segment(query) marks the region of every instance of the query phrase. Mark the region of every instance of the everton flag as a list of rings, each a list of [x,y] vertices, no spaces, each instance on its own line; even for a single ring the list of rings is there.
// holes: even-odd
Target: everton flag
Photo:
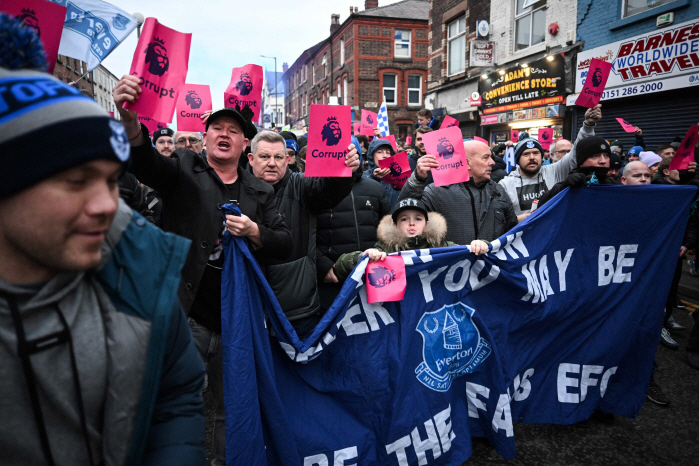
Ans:
[[[366,259],[360,262],[342,287],[342,291],[313,332],[301,341],[286,319],[243,240],[226,234],[222,289],[227,461],[229,465],[459,465],[472,454],[471,437],[485,437],[504,458],[515,458],[514,422],[570,424],[587,419],[595,409],[631,418],[643,407],[663,318],[663,310],[696,187],[614,186],[566,190],[493,243],[487,256],[474,256],[467,246],[402,252],[407,286],[402,302],[368,303],[365,280]],[[385,286],[393,274],[386,273],[371,286]],[[639,215],[634,206],[646,212],[650,209],[658,215]],[[622,210],[599,208],[605,205],[627,206]]]
[[[86,62],[90,71],[97,67],[137,26],[138,22],[132,15],[109,3],[99,0],[50,0],[56,3],[65,6],[67,9],[60,46],[58,53]]]

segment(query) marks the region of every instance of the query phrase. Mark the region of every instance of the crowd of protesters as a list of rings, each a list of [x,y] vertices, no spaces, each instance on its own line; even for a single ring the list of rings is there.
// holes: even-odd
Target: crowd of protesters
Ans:
[[[596,134],[595,127],[602,118],[602,105],[589,109],[574,141],[558,138],[548,150],[524,131],[518,140],[491,146],[477,140],[463,140],[471,180],[448,186],[435,186],[430,170],[439,166],[434,155],[427,153],[422,136],[439,129],[439,119],[426,109],[419,112],[408,157],[412,173],[403,188],[384,181],[389,170],[378,168],[378,162],[397,153],[380,132],[371,138],[357,134],[347,148],[345,164],[353,170],[350,178],[303,177],[307,138],[292,132],[257,130],[247,108],[225,108],[206,113],[204,134],[160,128],[151,135],[136,113],[121,107],[140,98],[139,79],[125,74],[112,91],[122,121],[112,119],[94,102],[43,72],[20,68],[13,71],[0,67],[0,78],[39,83],[54,90],[41,112],[12,107],[2,119],[1,153],[13,155],[4,168],[0,189],[0,375],[25,383],[3,384],[0,403],[6,422],[0,423],[0,434],[17,439],[0,451],[1,464],[117,464],[150,461],[156,464],[201,464],[204,453],[203,391],[206,373],[214,405],[213,464],[225,464],[225,444],[221,302],[224,231],[245,239],[288,319],[301,339],[312,331],[340,291],[343,281],[362,256],[379,261],[391,252],[468,244],[476,255],[566,188],[581,189],[595,185],[696,184],[694,163],[685,171],[669,170],[677,140],[648,151],[640,128],[636,128],[634,145],[627,152],[612,134]],[[697,247],[698,208],[687,213],[687,226],[664,311],[665,317],[659,341],[670,349],[680,347],[670,333],[686,329],[673,320],[683,256]],[[687,348],[687,363],[699,370],[699,327],[693,326]],[[647,399],[662,406],[671,403],[651,376]],[[240,209],[240,216],[228,215],[222,223],[221,206],[232,203]],[[511,145],[516,165],[508,174],[503,156]],[[50,145],[57,137],[74,141],[70,146]]]

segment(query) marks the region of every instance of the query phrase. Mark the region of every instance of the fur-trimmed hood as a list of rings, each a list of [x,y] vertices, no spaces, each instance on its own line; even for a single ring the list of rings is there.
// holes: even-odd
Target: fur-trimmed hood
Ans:
[[[382,248],[387,252],[393,252],[417,249],[443,247],[447,245],[445,239],[447,231],[447,224],[445,218],[440,214],[436,212],[429,212],[428,217],[429,219],[426,224],[422,235],[412,238],[405,237],[393,221],[391,215],[384,216],[379,225],[377,231],[377,236]]]

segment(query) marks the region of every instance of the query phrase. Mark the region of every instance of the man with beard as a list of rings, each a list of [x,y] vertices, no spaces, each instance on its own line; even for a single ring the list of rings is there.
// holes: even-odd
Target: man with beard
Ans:
[[[503,187],[490,179],[490,174],[494,164],[488,144],[477,141],[465,141],[464,147],[468,163],[470,177],[469,181],[445,186],[437,187],[433,183],[428,185],[426,181],[428,173],[439,165],[434,155],[427,154],[419,159],[415,170],[402,189],[399,200],[410,198],[423,200],[429,211],[438,212],[444,216],[447,222],[447,233],[445,239],[461,245],[470,245],[475,239],[492,241],[508,231],[518,223],[512,203]]]
[[[175,146],[172,137],[174,133],[172,129],[168,128],[157,129],[153,134],[153,144],[158,152],[162,155],[166,157],[170,157],[174,150]]]
[[[612,151],[610,157],[610,167],[608,173],[608,177],[612,182],[614,184],[621,184],[619,173],[622,167],[622,162],[620,157],[616,152]],[[613,150],[614,146],[611,146]]]
[[[221,239],[225,228],[234,236],[245,238],[252,253],[263,268],[270,260],[284,260],[292,248],[291,233],[278,212],[274,199],[274,189],[240,166],[239,160],[248,142],[245,136],[251,123],[238,111],[232,108],[224,108],[208,115],[204,136],[208,155],[203,156],[184,148],[177,148],[170,157],[164,157],[154,150],[146,136],[148,130],[139,123],[137,113],[122,108],[125,102],[136,102],[141,91],[138,78],[125,74],[114,89],[114,100],[119,111],[131,145],[132,161],[131,170],[137,178],[158,191],[162,195],[164,207],[162,229],[191,239],[192,244],[181,274],[182,280],[177,294],[188,317],[197,349],[205,362],[215,410],[216,419],[213,436],[214,464],[225,464],[225,434],[223,400],[223,350],[221,344],[221,284],[223,259]],[[230,203],[238,204],[242,213],[241,217],[227,215],[224,224],[220,206]]]
[[[530,137],[526,132],[522,132],[515,148],[515,160],[518,167],[498,183],[504,187],[514,206],[518,221],[522,221],[531,213],[533,201],[539,198],[557,183],[563,181],[576,166],[575,147],[563,157],[559,163],[542,166],[543,149],[538,141]],[[581,141],[594,135],[594,126],[601,118],[601,104],[586,111],[584,123],[578,134],[578,140]]]
[[[289,169],[289,157],[286,151],[286,142],[280,134],[272,131],[261,131],[252,139],[251,152],[248,156],[252,174],[275,190],[273,199],[281,215],[288,224],[292,233],[293,243],[289,248],[290,254],[286,259],[270,261],[262,267],[269,284],[287,317],[301,339],[309,334],[316,326],[323,314],[318,290],[316,264],[316,214],[325,209],[333,208],[349,195],[353,185],[353,177],[306,177]],[[354,145],[350,143],[344,164],[356,172],[359,166],[359,157]]]

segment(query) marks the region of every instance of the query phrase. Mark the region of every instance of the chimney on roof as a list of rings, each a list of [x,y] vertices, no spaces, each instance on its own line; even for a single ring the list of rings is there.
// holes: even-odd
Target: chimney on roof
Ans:
[[[352,15],[354,11],[353,7],[351,6],[349,7],[350,11],[350,15]]]
[[[289,67],[287,63],[285,61],[282,66],[283,72],[284,73],[286,73],[287,72]]]
[[[378,0],[365,0],[365,10],[373,9],[378,7]]]
[[[339,21],[340,15],[338,14],[332,14],[331,17],[330,35],[333,35],[336,31],[340,29],[340,25]]]
[[[354,13],[358,13],[359,10],[357,6],[355,6],[354,9]]]

